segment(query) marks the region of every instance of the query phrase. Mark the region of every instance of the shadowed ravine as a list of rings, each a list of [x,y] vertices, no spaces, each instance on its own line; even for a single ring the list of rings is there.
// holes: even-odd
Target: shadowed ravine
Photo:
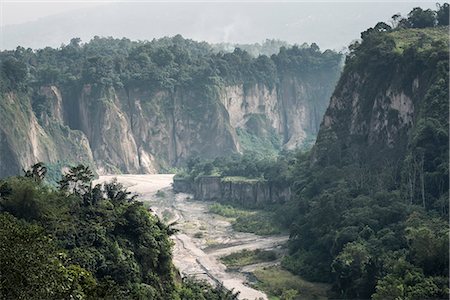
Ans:
[[[238,272],[226,272],[226,267],[218,260],[222,256],[245,249],[272,249],[287,241],[288,236],[277,236],[263,237],[248,233],[235,232],[232,228],[230,222],[219,216],[207,213],[208,209],[208,203],[191,200],[192,195],[184,194],[174,194],[171,187],[173,175],[127,175],[101,176],[97,182],[108,181],[115,178],[131,191],[139,195],[138,199],[146,203],[163,219],[168,223],[176,223],[175,227],[180,231],[173,237],[175,244],[173,254],[174,263],[183,276],[193,276],[199,279],[205,279],[212,283],[222,283],[228,289],[240,292],[239,299],[268,299],[265,294],[248,286],[246,274]],[[246,270],[252,269],[250,265]]]

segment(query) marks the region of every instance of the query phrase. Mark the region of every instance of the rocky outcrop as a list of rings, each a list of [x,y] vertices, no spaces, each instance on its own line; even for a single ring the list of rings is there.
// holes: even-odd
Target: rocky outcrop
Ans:
[[[179,178],[175,176],[173,179],[172,187],[175,193],[194,193],[194,188],[193,183],[189,180],[185,178]]]
[[[291,192],[289,187],[282,187],[275,185],[263,180],[251,179],[231,179],[226,177],[212,176],[201,176],[193,182],[187,179],[174,178],[173,187],[174,191],[194,194],[194,199],[205,201],[215,201],[227,204],[233,204],[249,208],[261,208],[271,204],[280,204],[290,200]]]
[[[256,84],[246,88],[242,85],[224,87],[220,94],[220,100],[228,112],[230,120],[230,125],[235,129],[239,128],[248,129],[248,123],[251,118],[256,115],[264,116],[268,121],[271,127],[281,138],[283,147],[290,150],[305,146],[313,141],[318,132],[323,115],[327,107],[330,94],[334,87],[335,81],[324,78],[324,74],[312,74],[300,78],[293,76],[287,76],[282,79],[279,85],[272,89],[260,84]]]
[[[48,110],[41,110],[36,114],[32,107],[32,102],[25,94],[11,93],[4,94],[0,102],[0,138],[1,142],[0,151],[0,176],[18,175],[23,168],[27,168],[38,161],[51,162],[81,162],[89,165],[93,165],[93,157],[88,139],[85,134],[77,130],[72,130],[57,119],[61,116],[56,112],[60,111],[60,103],[56,93],[50,92],[53,90],[42,89],[39,93],[39,97],[44,104],[51,101],[52,105],[45,106]]]
[[[390,57],[390,62],[385,64],[383,68],[366,65],[359,57],[353,57],[350,63],[346,66],[331,98],[329,106],[324,116],[316,142],[312,152],[312,162],[324,165],[334,165],[339,166],[351,164],[373,168],[393,168],[398,169],[408,152],[411,154],[412,144],[421,141],[413,136],[422,131],[419,121],[426,122],[431,120],[437,124],[448,124],[447,120],[437,121],[441,116],[436,114],[431,117],[424,117],[438,107],[444,104],[438,104],[448,91],[437,92],[448,78],[442,78],[442,73],[438,66],[446,63],[447,53],[428,49],[435,52],[432,60],[428,60],[428,56],[421,54],[414,58],[401,56],[409,55],[407,51],[398,56]],[[430,132],[441,125],[431,126]],[[416,68],[415,65],[423,65],[423,68]],[[432,143],[437,143],[438,138]]]

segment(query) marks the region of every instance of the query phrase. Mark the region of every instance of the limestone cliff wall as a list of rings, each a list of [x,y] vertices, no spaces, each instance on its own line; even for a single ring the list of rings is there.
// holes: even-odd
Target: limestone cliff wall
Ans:
[[[93,156],[88,138],[83,132],[71,129],[61,122],[61,97],[56,89],[41,89],[38,93],[41,99],[45,100],[47,110],[43,110],[37,115],[33,109],[29,96],[10,92],[0,96],[0,177],[20,174],[22,168],[27,168],[38,161],[51,162],[67,162],[76,161],[93,165]]]
[[[413,76],[407,72],[400,72],[395,69],[386,71],[382,80],[374,80],[383,76],[371,71],[357,71],[349,68],[342,76],[331,98],[329,106],[324,116],[316,144],[313,149],[313,162],[321,162],[325,164],[357,163],[363,161],[378,165],[387,160],[394,161],[401,159],[404,155],[410,139],[410,133],[416,125],[420,108],[424,106],[424,100],[432,82],[429,72],[418,73]]]
[[[336,79],[335,75],[327,77],[320,75],[301,78],[286,75],[272,90],[263,84],[219,86],[211,85],[209,94],[197,89],[186,87],[173,90],[154,90],[144,87],[135,88],[109,87],[87,84],[72,87],[42,86],[26,94],[14,93],[4,94],[0,107],[3,117],[0,121],[0,137],[3,142],[0,151],[0,177],[19,173],[20,169],[39,161],[54,163],[59,161],[88,163],[96,168],[99,174],[116,173],[154,173],[182,163],[192,156],[211,158],[243,151],[236,131],[252,127],[251,135],[266,135],[268,129],[278,135],[284,147],[290,149],[304,145],[310,138],[315,136]],[[260,128],[259,123],[249,124],[253,115],[263,117],[269,128]],[[13,127],[18,127],[19,134],[14,132]]]
[[[220,100],[228,112],[230,120],[230,124],[234,129],[241,128],[245,128],[251,116],[258,115],[264,116],[268,120],[270,125],[281,138],[283,147],[291,150],[312,142],[310,139],[314,139],[318,132],[323,115],[328,105],[328,100],[334,87],[335,81],[325,79],[323,74],[318,74],[300,78],[293,76],[286,76],[282,78],[279,85],[271,89],[261,84],[256,84],[249,87],[244,87],[244,85],[228,86],[223,88],[220,94]]]
[[[291,192],[289,187],[280,187],[269,183],[265,181],[252,180],[242,181],[229,181],[217,176],[202,176],[194,182],[182,179],[174,179],[173,186],[175,192],[193,193],[195,199],[205,201],[213,201],[236,204],[248,208],[260,208],[272,204],[283,203],[289,200]]]

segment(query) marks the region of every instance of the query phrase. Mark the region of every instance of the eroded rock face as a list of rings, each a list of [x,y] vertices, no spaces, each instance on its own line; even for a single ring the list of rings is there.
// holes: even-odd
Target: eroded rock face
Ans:
[[[396,74],[395,81],[385,83],[381,86],[373,87],[374,83],[370,80],[368,74],[353,72],[346,72],[341,78],[340,82],[331,98],[329,107],[325,113],[316,145],[313,151],[313,161],[322,161],[327,164],[334,163],[339,164],[340,159],[346,159],[350,156],[357,161],[370,152],[374,163],[387,157],[398,157],[405,151],[410,130],[415,126],[417,115],[417,107],[425,95],[427,88],[423,86],[420,89],[420,83],[427,80],[419,77],[403,79],[404,74]],[[329,150],[330,144],[334,147],[333,151]],[[398,82],[404,82],[402,87]]]
[[[59,89],[55,86],[42,86],[38,92],[39,96],[46,98],[46,113],[43,111],[40,112],[40,114],[36,114],[38,118],[42,119],[51,118],[58,122],[63,123],[64,122],[63,111],[63,101],[61,93]]]
[[[271,126],[280,136],[282,140],[283,147],[290,150],[304,146],[307,139],[315,137],[318,132],[322,118],[328,104],[328,100],[331,92],[334,86],[334,82],[320,85],[320,81],[315,82],[314,77],[301,79],[291,76],[287,76],[281,80],[279,85],[271,90],[265,86],[256,84],[245,89],[243,85],[225,87],[222,92],[220,98],[221,102],[227,110],[230,118],[230,124],[234,129],[241,128],[245,128],[249,119],[253,115],[262,115],[267,118]]]
[[[267,207],[268,204],[279,204],[288,201],[290,197],[290,189],[287,187],[282,187],[261,181],[252,183],[248,182],[225,182],[227,181],[221,183],[221,197],[219,201],[226,203],[231,203],[250,208],[260,208]],[[200,200],[211,200],[206,198]]]
[[[94,162],[88,138],[80,131],[71,129],[61,123],[60,116],[61,108],[60,95],[59,91],[53,86],[48,89],[43,89],[39,91],[41,98],[44,103],[50,103],[45,111],[41,111],[38,117],[32,109],[32,102],[27,95],[12,93],[8,93],[3,96],[0,107],[0,138],[1,142],[0,151],[0,177],[20,174],[23,168],[27,168],[38,161],[51,162],[76,161],[89,164]]]
[[[249,115],[254,114],[264,114],[270,122],[272,126],[279,134],[283,133],[282,117],[284,108],[282,103],[279,101],[276,88],[269,90],[266,86],[256,84],[245,90],[243,85],[229,86],[222,89],[220,96],[220,100],[228,112],[230,120],[230,125],[234,128],[244,128]]]
[[[174,178],[173,187],[175,192],[190,193],[194,194],[195,199],[205,201],[216,201],[228,204],[233,204],[249,208],[261,208],[271,204],[278,204],[283,203],[289,200],[291,196],[290,188],[272,184],[266,181],[252,180],[245,180],[241,181],[237,180],[229,181],[218,176],[201,176],[194,182],[184,179],[180,179]]]
[[[376,98],[369,126],[369,143],[373,144],[380,140],[385,140],[387,147],[393,147],[398,134],[401,130],[411,128],[413,124],[414,110],[413,100],[402,91],[399,92],[388,89],[384,95]]]
[[[103,87],[87,84],[80,87],[60,89],[56,86],[43,86],[31,94],[4,94],[1,108],[5,117],[0,120],[2,144],[0,162],[0,176],[17,174],[20,169],[39,161],[51,163],[60,162],[83,162],[94,166],[100,174],[123,173],[154,173],[182,163],[192,156],[209,158],[243,151],[237,133],[238,129],[251,129],[251,134],[258,136],[268,135],[268,130],[278,135],[284,147],[290,149],[304,145],[306,139],[315,136],[334,84],[335,78],[321,78],[328,83],[320,84],[317,78],[298,78],[286,75],[272,90],[263,84],[223,86],[210,86],[214,91],[207,98],[203,92],[188,87],[178,88],[173,91],[155,91],[144,87],[132,88]],[[255,119],[255,115],[263,118],[264,129]],[[13,127],[18,126],[19,134],[14,133]]]
[[[95,162],[99,173],[104,174],[120,170],[124,172],[131,173],[139,172],[140,166],[138,156],[138,151],[135,140],[130,127],[130,121],[115,90],[111,88],[104,90],[94,90],[88,86],[83,89],[79,104],[79,109],[81,120],[81,129],[87,136],[91,142],[91,146]]]

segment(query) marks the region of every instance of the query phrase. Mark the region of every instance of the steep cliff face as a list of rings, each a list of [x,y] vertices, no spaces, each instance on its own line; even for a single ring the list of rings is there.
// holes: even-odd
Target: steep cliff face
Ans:
[[[242,85],[224,87],[219,98],[227,110],[230,117],[230,125],[235,129],[249,130],[259,136],[268,135],[264,132],[254,132],[259,129],[270,128],[280,137],[282,147],[290,150],[304,146],[308,146],[314,139],[317,134],[322,117],[328,104],[327,100],[334,86],[335,81],[325,78],[323,73],[316,76],[303,77],[287,76],[282,78],[279,85],[272,89],[262,84],[256,84],[246,88]],[[252,126],[251,121],[256,116],[260,116],[267,120],[267,126]]]
[[[153,173],[160,169],[179,164],[191,156],[215,157],[244,150],[239,137],[239,130],[244,130],[256,137],[269,137],[273,134],[279,137],[283,146],[289,149],[302,146],[317,134],[319,116],[324,112],[327,100],[327,93],[334,87],[331,79],[327,87],[313,85],[312,83],[290,78],[287,82],[271,90],[262,84],[256,84],[246,88],[242,85],[216,87],[217,91],[211,98],[199,100],[203,95],[195,90],[178,89],[174,92],[160,91],[151,94],[144,89],[118,90],[111,88],[99,92],[96,96],[88,86],[84,88],[79,101],[80,129],[85,132],[90,141],[95,161],[101,173],[110,172],[138,172]],[[263,124],[254,121],[263,120]]]
[[[217,103],[213,102],[207,107],[195,112],[192,104],[197,101],[195,92],[180,90],[173,93],[162,91],[151,94],[144,89],[127,90],[110,88],[106,89],[85,86],[82,91],[76,107],[79,118],[77,122],[90,141],[93,154],[99,173],[110,173],[121,172],[134,173],[138,172],[149,173],[154,173],[161,169],[176,165],[192,155],[202,155],[206,157],[211,157],[237,151],[238,144],[234,133],[229,125],[227,112]]]
[[[278,185],[272,184],[262,180],[253,179],[237,180],[226,177],[212,176],[202,176],[193,182],[186,179],[174,178],[173,187],[175,192],[193,193],[196,200],[207,201],[216,201],[229,204],[233,204],[248,208],[263,208],[273,204],[281,204],[287,202],[290,198],[291,192],[289,187],[281,187]]]
[[[242,84],[233,86],[217,87],[217,91],[211,99],[200,100],[205,105],[198,105],[199,97],[205,97],[194,90],[179,89],[174,92],[160,91],[152,93],[145,89],[104,88],[87,84],[77,91],[60,89],[56,86],[41,86],[34,100],[33,110],[29,102],[24,115],[15,120],[22,124],[26,124],[26,137],[17,140],[11,133],[3,131],[3,139],[8,139],[17,145],[10,147],[4,142],[3,156],[8,157],[9,150],[22,152],[20,162],[15,162],[11,172],[2,172],[2,174],[14,174],[19,169],[40,160],[53,163],[59,160],[71,161],[75,156],[87,161],[94,161],[99,173],[137,172],[150,173],[181,163],[191,156],[213,157],[243,151],[237,131],[243,130],[256,137],[270,138],[272,134],[280,138],[281,145],[289,149],[302,146],[315,136],[318,127],[317,123],[327,102],[327,94],[332,88],[333,78],[329,78],[328,88],[318,86],[290,77],[271,90],[261,83],[245,88]],[[17,106],[20,101],[29,101],[27,97],[21,100],[13,95],[6,95],[10,105]],[[73,145],[80,145],[80,153],[64,154],[73,151]],[[48,139],[48,143],[38,143],[43,139]],[[63,128],[66,132],[58,133],[59,128]],[[68,142],[61,143],[61,139],[68,139]],[[8,127],[5,120],[3,128]]]
[[[205,45],[176,37],[142,44],[122,40],[96,39],[82,47],[74,43],[60,50],[48,49],[38,52],[16,53],[0,53],[0,58],[6,57],[6,67],[0,70],[0,90],[5,101],[0,104],[4,117],[0,122],[2,130],[1,162],[3,166],[0,176],[15,174],[22,168],[41,160],[47,163],[68,162],[87,162],[95,167],[99,173],[153,173],[183,164],[189,158],[195,156],[210,158],[248,151],[275,153],[284,147],[290,149],[309,145],[317,135],[318,126],[340,71],[340,55],[331,51],[321,52],[317,47],[281,49],[279,56],[253,58],[241,50],[226,54],[215,54]],[[11,128],[14,117],[21,134],[16,136]]]
[[[26,95],[19,93],[7,93],[2,96],[0,108],[0,137],[1,141],[0,152],[0,176],[6,176],[19,174],[22,168],[27,168],[38,161],[42,161],[54,163],[78,161],[93,165],[93,158],[88,138],[80,131],[72,130],[61,122],[61,98],[57,89],[53,87],[40,89],[35,96],[45,105],[46,110],[36,107],[37,114],[33,111],[31,99]]]
[[[375,162],[380,159],[391,159],[403,157],[407,147],[408,137],[417,117],[415,113],[418,99],[424,96],[420,90],[413,87],[421,80],[417,78],[408,84],[412,85],[405,89],[391,82],[384,87],[378,87],[378,92],[368,97],[365,93],[368,86],[375,84],[367,75],[356,72],[350,72],[341,78],[341,84],[331,98],[330,105],[324,117],[317,143],[314,149],[314,160],[322,161],[326,164],[343,164],[360,161],[369,161]],[[397,78],[403,74],[396,74]]]
[[[317,155],[321,157],[320,151],[321,143],[329,143],[333,142],[334,146],[341,145],[337,152],[331,153],[326,148],[322,149],[329,154],[335,155],[334,159],[340,160],[351,151],[355,158],[370,157],[376,160],[384,154],[400,154],[398,150],[405,151],[409,131],[413,127],[415,118],[415,107],[419,98],[425,96],[417,87],[420,78],[413,79],[407,88],[397,86],[395,82],[388,83],[385,87],[378,86],[378,92],[372,95],[366,95],[367,87],[374,84],[369,75],[351,71],[341,78],[342,83],[331,98],[329,107],[324,117],[316,149]],[[391,76],[399,78],[403,75],[399,73]]]
[[[379,39],[376,46],[363,44],[357,49],[356,53],[348,58],[346,67],[331,98],[329,106],[324,116],[313,153],[313,161],[325,165],[367,164],[378,168],[393,167],[399,169],[401,165],[405,168],[405,157],[411,156],[414,161],[420,156],[427,155],[430,141],[434,139],[434,143],[437,148],[446,137],[441,129],[448,125],[448,114],[439,114],[439,110],[448,110],[447,61],[448,55],[445,40],[447,36],[444,28],[422,30],[402,30],[391,33],[375,33],[369,41]],[[419,41],[420,35],[427,42]]]

